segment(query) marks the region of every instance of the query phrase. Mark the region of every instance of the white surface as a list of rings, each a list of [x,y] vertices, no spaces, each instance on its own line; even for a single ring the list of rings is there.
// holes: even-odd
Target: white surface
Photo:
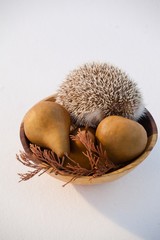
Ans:
[[[67,240],[102,240],[106,239],[113,240],[138,240],[142,239],[149,240],[160,240],[160,143],[159,139],[156,146],[148,158],[130,174],[114,182],[95,186],[74,186],[70,184],[63,188],[61,182],[46,175],[35,177],[27,182],[18,183],[17,172],[24,172],[28,170],[25,166],[16,161],[15,155],[22,148],[19,138],[19,125],[26,111],[35,103],[41,99],[55,92],[57,88],[69,71],[83,63],[92,61],[109,62],[118,66],[130,74],[132,78],[136,80],[143,93],[145,102],[147,107],[154,117],[159,128],[160,118],[159,110],[160,96],[160,1],[156,0],[145,1],[129,1],[125,0],[109,1],[96,0],[62,1],[35,0],[31,1],[11,1],[0,0],[0,106],[1,116],[0,133],[1,139],[0,143],[1,151],[0,184],[0,240]]]

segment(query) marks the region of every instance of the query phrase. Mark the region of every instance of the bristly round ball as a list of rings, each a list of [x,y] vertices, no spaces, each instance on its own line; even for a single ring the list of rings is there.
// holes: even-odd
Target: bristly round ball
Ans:
[[[79,126],[86,125],[96,127],[101,120],[105,117],[111,115],[117,115],[125,117],[131,119],[137,120],[143,115],[144,111],[144,106],[143,101],[140,90],[138,88],[136,83],[129,78],[129,76],[118,68],[106,63],[102,64],[94,63],[89,64],[85,64],[79,68],[72,71],[67,77],[60,87],[57,93],[56,102],[64,106],[70,113],[74,123]]]

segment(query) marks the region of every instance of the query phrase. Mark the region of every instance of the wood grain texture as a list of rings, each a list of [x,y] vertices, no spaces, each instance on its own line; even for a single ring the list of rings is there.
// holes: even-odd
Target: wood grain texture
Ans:
[[[54,172],[50,173],[48,172],[49,175],[58,179],[64,182],[69,182],[73,178],[72,183],[75,184],[87,185],[92,184],[98,184],[115,180],[122,176],[123,176],[128,173],[141,163],[141,162],[145,160],[152,150],[156,143],[158,136],[158,132],[156,124],[150,112],[146,109],[146,111],[145,116],[140,119],[139,123],[144,127],[147,132],[148,140],[146,148],[144,152],[137,158],[130,163],[123,167],[115,171],[111,172],[99,177],[94,178],[90,176],[85,176],[74,179],[74,175],[58,174],[57,176]],[[32,154],[30,149],[29,146],[30,142],[29,141],[26,137],[24,131],[23,120],[22,123],[20,127],[20,139],[25,152]],[[44,101],[55,101],[55,95],[54,95],[41,100]]]

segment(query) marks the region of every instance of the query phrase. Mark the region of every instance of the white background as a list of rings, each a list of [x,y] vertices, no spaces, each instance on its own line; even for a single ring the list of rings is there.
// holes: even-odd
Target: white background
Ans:
[[[141,239],[150,240],[160,240],[160,143],[159,139],[150,156],[131,173],[114,182],[92,186],[75,186],[70,184],[63,188],[62,182],[45,174],[40,177],[35,177],[27,182],[18,183],[19,179],[17,173],[29,170],[17,161],[15,155],[22,148],[19,138],[19,127],[22,119],[27,110],[38,101],[54,93],[70,70],[84,63],[95,61],[112,63],[126,71],[138,84],[143,94],[146,106],[153,116],[158,126],[160,122],[160,17],[160,0],[138,0],[134,1],[126,0],[113,1],[103,0],[65,0],[26,0],[18,1],[0,0],[0,130],[0,154],[0,240],[91,240],[129,240],[137,240]]]

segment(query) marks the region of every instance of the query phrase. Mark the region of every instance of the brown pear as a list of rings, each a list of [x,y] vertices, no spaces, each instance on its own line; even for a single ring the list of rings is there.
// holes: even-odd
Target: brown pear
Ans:
[[[121,163],[129,161],[134,159],[140,155],[144,150],[146,146],[147,142],[147,135],[146,131],[142,125],[141,126],[138,122],[119,116],[110,116],[105,118],[99,123],[99,124],[96,130],[96,137],[106,150],[109,158],[115,163]]]
[[[30,109],[27,113],[24,118],[24,130],[25,134],[30,141],[30,142],[42,147],[51,149],[54,152],[60,157],[62,157],[65,153],[69,153],[70,151],[70,142],[69,138],[70,122],[70,116],[67,110],[62,106],[54,102],[46,101],[42,101],[37,104]]]
[[[80,165],[82,167],[89,170],[91,168],[89,160],[83,153],[86,153],[86,148],[79,139],[73,140],[72,138],[70,141],[70,151],[69,158],[70,158]],[[78,134],[78,130],[80,129],[81,131],[81,136],[86,135],[91,141],[95,142],[95,130],[92,128],[88,128],[87,130],[84,128],[79,128],[71,132],[70,135],[76,136]],[[64,164],[65,167],[68,163],[72,165],[75,165],[72,161],[67,158],[66,157]]]

